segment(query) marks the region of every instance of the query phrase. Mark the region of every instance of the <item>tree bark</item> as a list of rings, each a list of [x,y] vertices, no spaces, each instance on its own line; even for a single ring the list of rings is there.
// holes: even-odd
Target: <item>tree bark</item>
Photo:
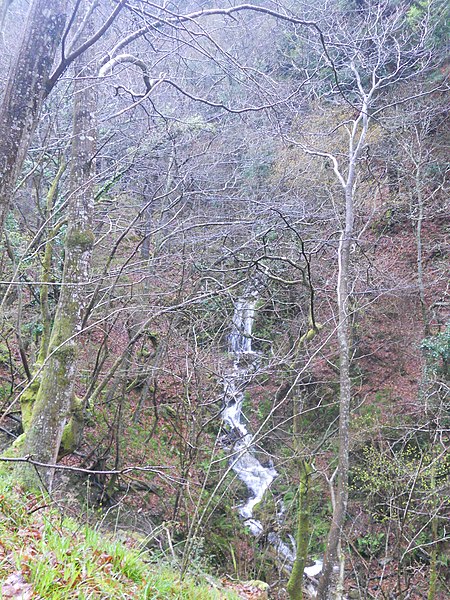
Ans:
[[[49,287],[51,276],[51,272],[53,253],[54,239],[59,228],[47,225],[47,239],[45,245],[44,255],[42,260],[40,301],[42,324],[42,333],[39,352],[37,362],[38,365],[42,365],[47,357],[50,338],[51,333],[52,317],[49,305]],[[65,169],[64,161],[60,166],[47,194],[46,203],[45,218],[47,222],[51,223],[53,209],[58,190],[58,185]]]
[[[66,18],[67,0],[34,0],[30,8],[23,40],[8,82],[0,109],[0,229],[1,231],[12,200],[14,185],[22,165],[44,101],[48,92],[47,85],[57,49],[61,39]]]
[[[310,514],[310,481],[312,469],[310,464],[306,459],[302,459],[299,466],[300,479],[298,493],[298,509],[297,520],[296,543],[296,555],[291,574],[287,586],[287,590],[291,600],[303,600],[303,578],[305,565],[307,560],[308,552],[310,528],[309,522]]]
[[[0,0],[0,34],[3,34],[4,27],[5,21],[7,14],[9,8],[13,2],[13,0]]]
[[[349,278],[350,250],[353,233],[353,196],[352,187],[347,187],[345,196],[346,206],[346,226],[342,232],[338,252],[339,269],[337,291],[338,317],[338,325],[337,332],[338,336],[340,367],[340,406],[339,431],[338,481],[335,506],[329,534],[323,569],[318,588],[318,599],[323,600],[329,600],[333,570],[338,561],[338,550],[341,537],[341,533],[346,514],[348,499],[349,445],[350,402],[351,398],[350,359],[350,330],[348,309],[349,289]]]
[[[351,311],[349,303],[351,287],[349,281],[351,249],[354,233],[354,190],[358,161],[366,138],[369,122],[368,109],[370,96],[365,96],[361,111],[358,117],[354,122],[350,138],[349,151],[348,173],[345,182],[342,177],[345,202],[345,223],[341,233],[338,251],[338,266],[337,299],[338,321],[337,332],[339,351],[339,366],[340,382],[339,405],[339,441],[338,470],[337,475],[338,481],[332,520],[325,553],[322,573],[319,583],[317,596],[319,600],[329,600],[333,581],[333,570],[338,561],[343,527],[347,510],[348,498],[349,452],[349,437],[351,398],[350,357],[350,315]]]
[[[419,292],[419,297],[424,328],[424,334],[426,338],[430,335],[430,326],[425,298],[424,270],[423,267],[422,229],[424,216],[424,202],[421,178],[421,170],[419,165],[416,166],[415,185],[417,197],[417,204],[418,212],[416,230],[417,267],[417,271]]]
[[[298,503],[296,539],[296,554],[290,577],[287,586],[287,590],[291,600],[303,600],[303,589],[304,571],[308,555],[310,528],[310,489],[311,477],[313,470],[310,458],[300,458],[301,451],[300,436],[302,432],[302,420],[303,404],[297,394],[293,404],[294,409],[293,420],[294,446],[297,456],[296,462],[299,474]],[[312,282],[310,262],[306,254],[303,240],[300,237],[301,250],[306,263],[306,271],[307,275],[304,282],[308,289],[309,295],[308,330],[300,339],[298,343],[298,350],[320,332],[322,325],[315,320],[315,292]],[[301,365],[294,365],[294,372],[298,374]]]
[[[95,117],[96,101],[96,92],[91,79],[94,74],[92,63],[87,66],[78,65],[75,86],[73,137],[71,156],[69,222],[65,245],[65,260],[61,293],[55,316],[48,348],[48,354],[43,368],[39,389],[34,403],[30,425],[25,437],[24,452],[45,463],[56,463],[64,432],[67,444],[71,445],[80,425],[81,408],[74,397],[74,386],[76,375],[78,334],[81,330],[86,296],[84,285],[88,280],[94,239],[92,227],[94,203],[93,186],[93,157],[95,153],[96,121]],[[26,466],[22,479],[27,484],[36,484],[36,476]],[[43,469],[40,474],[47,486],[51,486],[53,469]]]

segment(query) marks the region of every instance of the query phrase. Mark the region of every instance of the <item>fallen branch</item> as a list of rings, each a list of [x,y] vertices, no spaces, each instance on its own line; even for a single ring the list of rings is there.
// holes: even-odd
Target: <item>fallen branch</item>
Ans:
[[[37,467],[39,467],[85,473],[89,475],[125,475],[132,472],[148,472],[156,474],[181,484],[183,483],[183,481],[169,476],[164,471],[174,467],[152,466],[131,466],[120,469],[104,470],[93,470],[85,468],[59,464],[50,464],[34,460],[31,454],[23,457],[0,457],[0,461],[6,462],[27,463]]]

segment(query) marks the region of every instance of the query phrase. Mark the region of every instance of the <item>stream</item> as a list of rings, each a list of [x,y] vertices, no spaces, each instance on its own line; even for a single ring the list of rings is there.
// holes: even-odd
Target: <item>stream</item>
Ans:
[[[254,377],[262,356],[252,349],[252,334],[259,292],[253,287],[247,289],[243,296],[236,300],[228,346],[228,351],[232,359],[232,368],[223,375],[224,394],[221,415],[227,434],[227,446],[231,447],[230,465],[237,477],[246,485],[248,492],[248,500],[237,508],[244,523],[255,537],[266,534],[268,540],[285,566],[290,570],[295,559],[295,539],[289,534],[290,545],[286,544],[275,531],[265,531],[262,523],[253,517],[254,508],[260,502],[278,474],[271,460],[263,463],[257,458],[253,436],[249,430],[242,410],[245,389]],[[321,572],[322,561],[317,560],[314,565],[305,568],[304,573],[309,578],[314,578]],[[279,502],[278,507],[277,521],[281,523],[285,510],[283,504]]]

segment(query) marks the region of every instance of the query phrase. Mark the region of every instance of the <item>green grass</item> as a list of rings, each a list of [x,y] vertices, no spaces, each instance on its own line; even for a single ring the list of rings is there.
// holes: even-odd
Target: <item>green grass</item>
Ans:
[[[177,572],[167,566],[153,563],[148,552],[134,545],[121,542],[88,526],[79,524],[75,520],[62,516],[59,512],[46,506],[46,499],[23,493],[0,478],[0,586],[13,574],[21,578],[23,585],[31,584],[34,598],[44,598],[50,600],[76,599],[83,600],[105,599],[162,600],[174,599],[187,600],[236,600],[239,596],[214,584],[206,584],[189,576],[181,581]],[[208,582],[213,580],[208,575]]]

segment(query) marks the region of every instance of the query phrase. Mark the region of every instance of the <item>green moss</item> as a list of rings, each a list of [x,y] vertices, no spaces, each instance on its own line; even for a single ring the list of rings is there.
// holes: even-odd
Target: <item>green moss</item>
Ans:
[[[307,332],[307,333],[302,336],[299,341],[298,344],[300,346],[305,342],[310,341],[322,330],[323,326],[322,324],[316,322],[315,326],[310,328]]]
[[[71,414],[70,418],[64,429],[60,446],[60,454],[67,454],[73,452],[79,444],[84,423],[83,406],[83,402],[81,398],[75,397],[72,403]]]
[[[8,364],[10,359],[10,353],[8,348],[5,343],[0,343],[0,363],[3,364]]]
[[[84,230],[73,229],[68,232],[66,240],[66,244],[67,248],[79,248],[82,250],[86,250],[91,249],[95,241],[95,236],[92,230]]]
[[[311,465],[307,461],[303,461],[300,465],[300,478],[298,494],[298,506],[297,521],[296,544],[297,554],[287,586],[288,593],[291,600],[302,600],[303,596],[303,573],[308,553],[310,529],[310,478],[312,471]]]
[[[270,588],[269,584],[265,582],[258,580],[249,580],[251,581],[246,581],[245,584],[247,586],[253,587],[261,591],[266,591],[267,593]]]
[[[62,343],[58,349],[52,351],[53,347],[57,345],[55,344],[53,339],[52,341],[50,350],[53,356],[58,359],[61,364],[65,367],[65,363],[73,360],[76,355],[76,349],[73,343]],[[65,340],[68,338],[64,338],[64,342]]]
[[[2,457],[7,458],[16,458],[21,456],[24,444],[25,438],[25,434],[21,434],[2,454]],[[16,463],[4,461],[0,461],[0,480],[4,478],[9,478],[13,472],[14,467]]]
[[[20,398],[21,407],[22,423],[23,430],[26,431],[28,430],[31,421],[33,410],[34,404],[37,397],[39,391],[40,383],[38,379],[35,379],[26,390],[25,390]]]

